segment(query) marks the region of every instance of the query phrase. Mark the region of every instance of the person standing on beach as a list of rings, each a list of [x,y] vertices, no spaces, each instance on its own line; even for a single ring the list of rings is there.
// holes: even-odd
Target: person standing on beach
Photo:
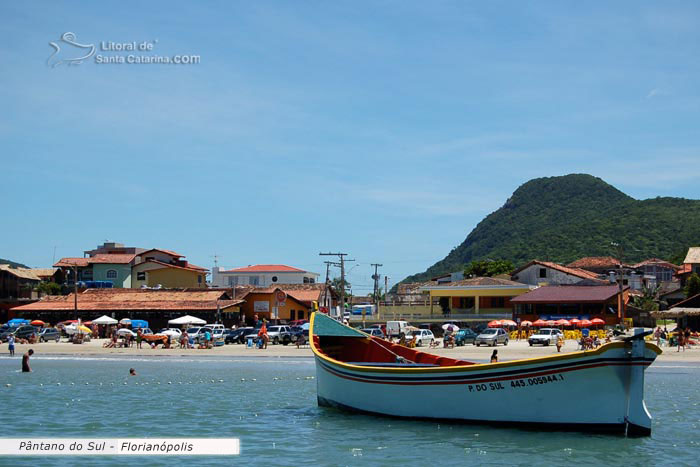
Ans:
[[[13,334],[8,335],[8,348],[10,355],[10,357],[14,356],[15,352],[15,338]]]
[[[137,348],[140,349],[142,348],[143,332],[141,328],[137,329],[137,334],[136,338],[137,342]]]
[[[676,340],[677,338],[678,347],[677,352],[679,352],[682,347],[684,352],[685,350],[685,336],[683,331],[679,328],[677,328],[676,333]]]
[[[497,356],[498,351],[495,349],[492,354],[491,357],[490,361],[491,363],[495,363],[498,362],[498,354]]]
[[[34,353],[33,349],[29,349],[27,353],[23,354],[22,361],[22,372],[32,372],[29,363],[30,356]]]

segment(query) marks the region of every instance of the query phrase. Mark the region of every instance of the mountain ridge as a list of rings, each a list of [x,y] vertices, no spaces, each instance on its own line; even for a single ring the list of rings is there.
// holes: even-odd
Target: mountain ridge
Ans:
[[[460,245],[454,248],[442,259],[423,272],[406,277],[402,282],[413,282],[427,280],[438,275],[463,269],[465,265],[474,260],[499,259],[509,260],[518,266],[535,259],[567,263],[585,256],[617,256],[611,248],[611,242],[618,243],[624,247],[623,260],[631,262],[654,257],[665,259],[677,258],[690,246],[700,242],[700,201],[683,198],[661,197],[638,200],[633,198],[601,179],[587,174],[571,174],[562,176],[537,178],[521,184],[501,207],[481,220]]]

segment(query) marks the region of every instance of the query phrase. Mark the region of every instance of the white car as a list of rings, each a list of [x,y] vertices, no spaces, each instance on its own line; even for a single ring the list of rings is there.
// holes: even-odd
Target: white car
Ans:
[[[560,329],[552,328],[543,328],[538,331],[529,338],[528,341],[529,345],[532,346],[536,344],[541,344],[545,346],[552,345],[556,344],[558,338],[561,336],[563,337],[563,333]]]
[[[182,333],[181,329],[176,328],[163,328],[156,334],[170,336],[171,338],[178,339],[181,337]]]
[[[407,341],[409,341],[415,337],[417,347],[421,347],[424,344],[432,344],[435,340],[434,334],[430,330],[420,329],[422,330],[415,331],[409,336],[407,336]]]

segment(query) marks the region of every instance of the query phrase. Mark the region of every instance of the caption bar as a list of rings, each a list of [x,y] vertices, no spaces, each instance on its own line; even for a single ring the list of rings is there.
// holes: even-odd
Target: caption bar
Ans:
[[[126,455],[197,456],[231,456],[240,454],[240,440],[236,438],[121,438],[90,439],[70,438],[65,439],[47,438],[36,439],[28,438],[1,438],[0,443],[0,456],[16,455],[25,456],[47,456],[66,455],[70,456],[89,455]]]

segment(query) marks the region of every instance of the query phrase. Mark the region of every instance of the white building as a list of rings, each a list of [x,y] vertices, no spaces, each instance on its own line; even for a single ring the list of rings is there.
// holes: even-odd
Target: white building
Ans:
[[[526,284],[539,286],[546,285],[573,285],[585,281],[589,281],[601,282],[599,275],[593,272],[578,268],[566,267],[555,263],[535,260],[512,272],[511,280]]]
[[[264,287],[276,284],[312,284],[317,283],[319,274],[284,265],[254,265],[252,266],[226,270],[217,267],[213,267],[211,283],[213,287],[229,287],[239,285],[250,285]]]

